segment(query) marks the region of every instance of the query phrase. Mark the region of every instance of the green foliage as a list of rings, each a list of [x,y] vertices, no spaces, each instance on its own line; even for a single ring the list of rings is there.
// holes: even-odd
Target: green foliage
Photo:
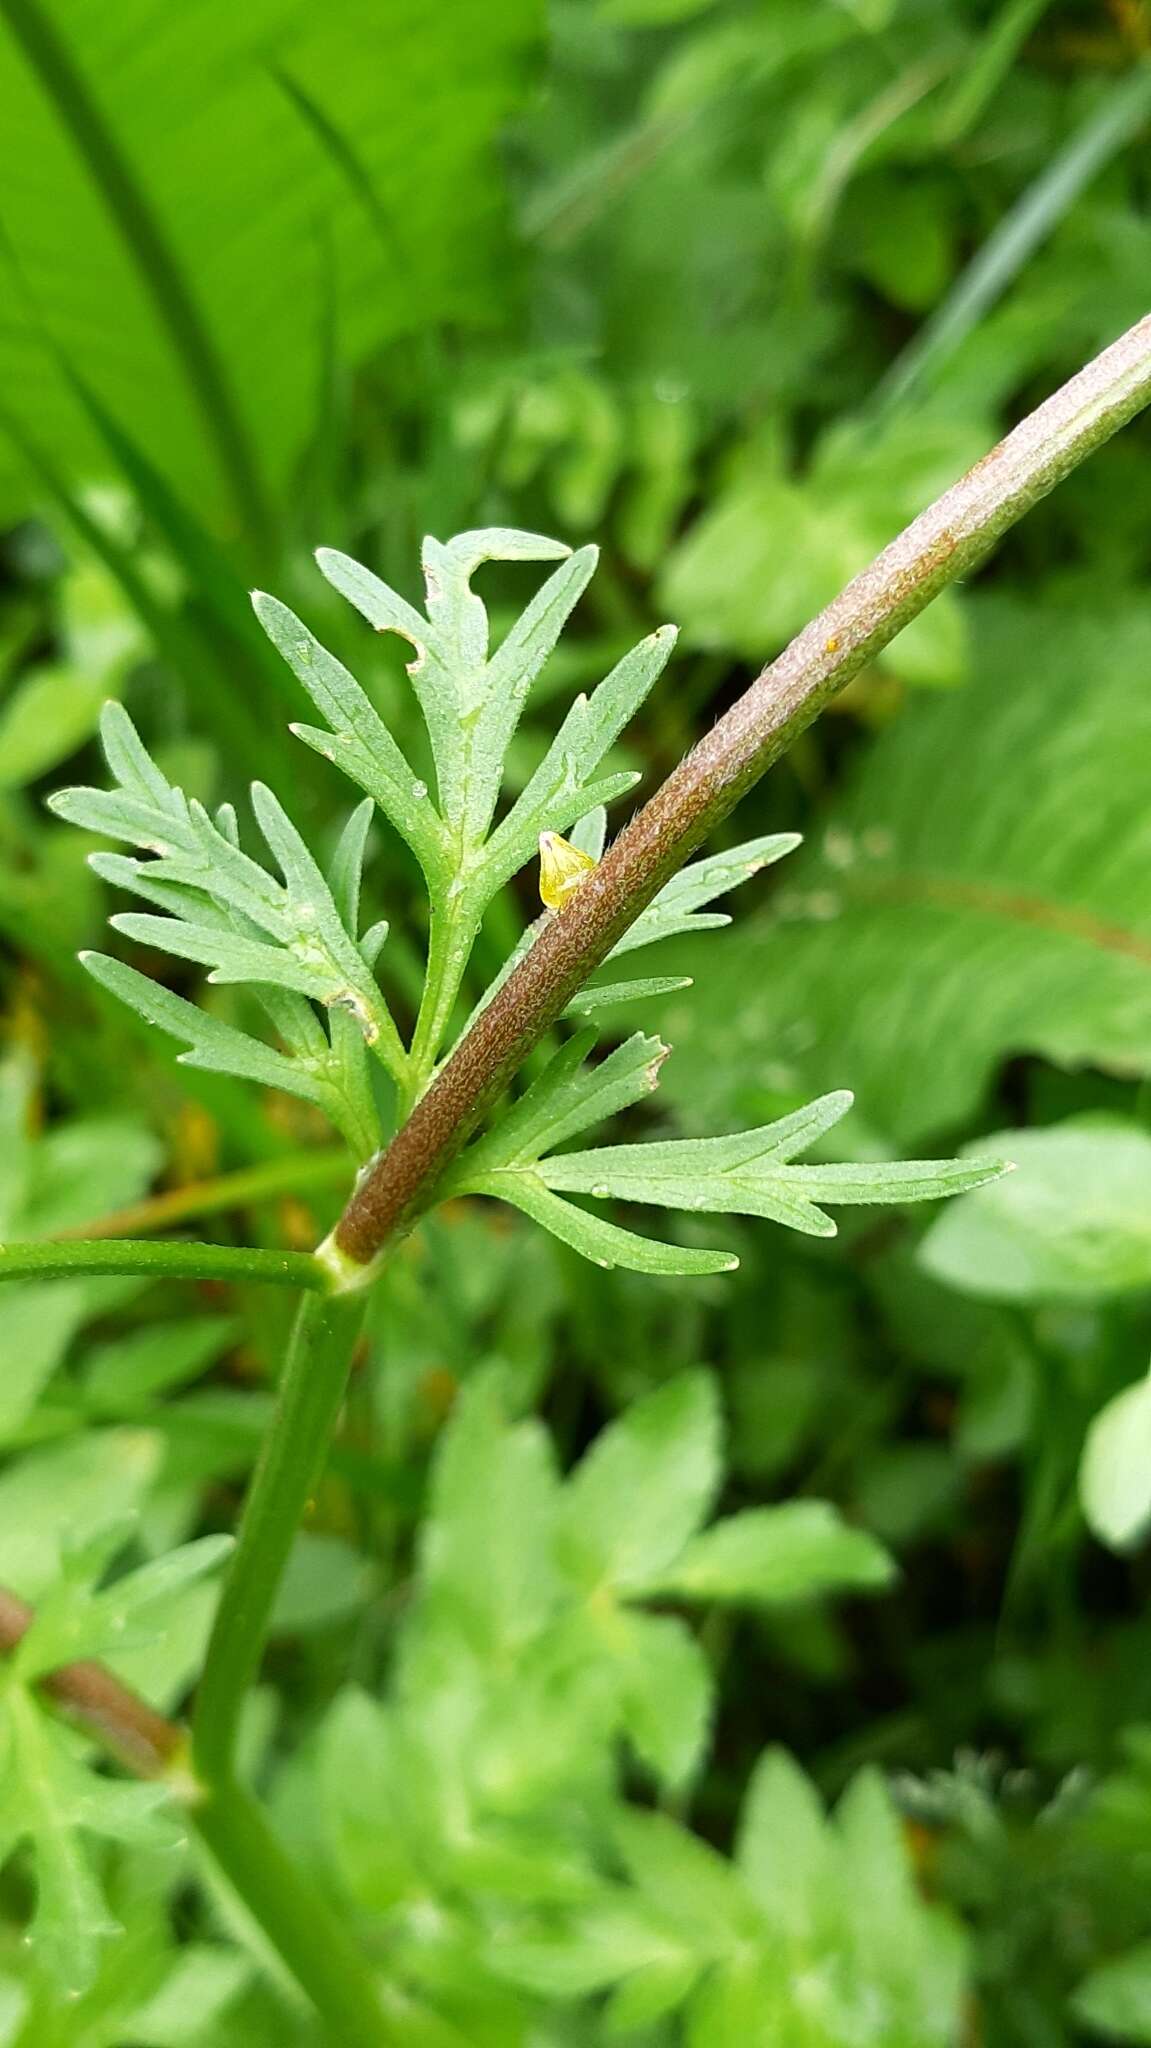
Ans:
[[[29,666],[6,698],[0,713],[0,784],[6,791],[25,787],[72,755],[94,732],[103,700],[117,693],[140,656],[144,644],[139,622],[125,612],[111,576],[96,562],[77,563],[60,581],[59,658]]]
[[[831,430],[813,454],[802,478],[789,475],[782,447],[750,443],[732,466],[721,493],[673,553],[661,581],[661,594],[694,645],[732,649],[750,659],[788,640],[919,510],[977,458],[990,438],[982,421],[900,418],[882,432],[849,426]],[[881,661],[910,683],[944,687],[962,681],[967,665],[960,600],[950,592],[894,640]]]
[[[324,338],[315,307],[326,300],[354,360],[419,322],[472,311],[487,289],[481,252],[491,245],[492,181],[483,161],[493,127],[508,104],[513,71],[536,26],[531,7],[478,8],[448,29],[415,7],[390,8],[387,21],[348,0],[308,21],[282,0],[236,11],[220,4],[180,17],[154,0],[135,0],[111,37],[101,8],[25,0],[9,9],[0,46],[0,88],[14,151],[4,222],[7,308],[1,360],[5,390],[22,389],[20,441],[68,468],[89,468],[103,456],[68,373],[83,374],[110,412],[154,458],[177,495],[222,526],[259,525],[320,423]],[[334,148],[335,137],[361,170],[365,189],[354,190]],[[326,117],[334,134],[309,124],[291,86]],[[10,506],[18,491],[10,467],[5,488]],[[228,135],[226,177],[220,170],[221,136]]]
[[[131,938],[211,966],[210,981],[258,983],[269,1019],[290,1048],[290,1058],[203,1014],[168,991],[154,989],[134,970],[98,955],[84,962],[101,982],[191,1048],[180,1057],[195,1064],[286,1088],[322,1105],[361,1157],[372,1150],[378,1133],[363,1051],[369,1045],[397,1078],[404,1072],[403,1051],[370,964],[387,934],[386,924],[356,938],[360,877],[369,814],[365,805],[349,822],[327,878],[269,789],[255,784],[251,799],[263,837],[284,878],[279,882],[241,850],[235,813],[225,806],[213,822],[201,804],[170,784],[143,747],[125,711],[112,704],[100,722],[105,753],[117,785],[114,791],[67,790],[53,797],[53,808],[70,822],[135,845],[149,854],[145,862],[120,855],[92,855],[95,871],[173,914],[163,917],[121,913],[116,925]],[[350,1018],[351,1030],[332,1019],[325,1032],[307,998]]]
[[[929,1273],[969,1294],[1004,1301],[1097,1300],[1151,1283],[1151,1138],[1141,1128],[1120,1120],[1085,1117],[1037,1130],[1000,1133],[992,1142],[1015,1162],[1017,1174],[937,1220],[924,1239],[920,1255]]]
[[[143,1193],[159,1163],[159,1148],[143,1124],[118,1117],[93,1117],[61,1125],[34,1145],[27,1130],[33,1082],[28,1062],[10,1059],[0,1070],[0,1130],[4,1139],[0,1169],[0,1230],[4,1237],[35,1238],[82,1223]],[[6,1362],[0,1397],[0,1441],[17,1442],[81,1328],[112,1299],[123,1299],[132,1282],[71,1279],[58,1281],[16,1283],[0,1292],[0,1342]]]
[[[666,1787],[683,1786],[698,1770],[714,1685],[701,1645],[682,1620],[645,1611],[653,1592],[774,1603],[884,1582],[883,1553],[816,1502],[743,1548],[737,1576],[712,1571],[713,1585],[695,1584],[695,1562],[742,1518],[700,1529],[721,1478],[721,1440],[712,1379],[698,1372],[670,1381],[603,1432],[562,1484],[538,1424],[506,1420],[493,1380],[477,1382],[460,1402],[438,1454],[414,1600],[401,1631],[395,1682],[382,1707],[353,1689],[339,1696],[323,1725],[309,1786],[325,1815],[321,1846],[351,1906],[384,1925],[397,1968],[484,2041],[524,2040],[546,2012],[570,2012],[587,2040],[626,2037],[682,2009],[687,2038],[735,2040],[739,2025],[800,2029],[813,2042],[947,2039],[954,2019],[959,1954],[954,1929],[917,1899],[899,1832],[879,1783],[860,1778],[830,1825],[803,1773],[778,1754],[767,1756],[752,1783],[734,1866],[672,1819],[628,1804],[613,1744],[620,1739]],[[886,1900],[880,1939],[872,1903]]]
[[[1151,1944],[1142,1944],[1117,1960],[1101,1966],[1079,1988],[1074,2003],[1076,2015],[1094,2034],[1106,2040],[1117,2040],[1136,2048],[1151,2040]]]
[[[627,936],[479,1137],[448,1199],[380,1275],[334,1445],[286,1569],[243,1750],[282,1839],[375,1974],[400,2048],[790,2047],[1079,2048],[1148,2031],[1147,1274],[1147,439],[1138,427],[1073,478],[966,584],[886,649]],[[6,139],[0,569],[0,1239],[109,1227],[297,1249],[324,1236],[344,1188],[537,932],[536,834],[564,832],[594,859],[627,814],[803,620],[965,462],[1147,307],[1146,36],[1138,7],[1044,7],[1035,0],[605,0],[529,6],[170,9],[13,0],[0,10],[0,105]],[[16,2048],[328,2048],[346,2029],[313,2014],[169,1801],[148,1805],[45,1700],[34,1673],[91,1648],[160,1710],[182,1714],[204,1659],[221,1554],[271,1415],[287,1329],[283,1297],[249,1283],[35,1278],[0,1288],[0,1579],[40,1610],[1,1696],[0,2041]],[[44,813],[48,788],[103,783],[92,740],[103,699],[123,700],[146,756],[150,826],[109,855]],[[1016,1161],[1016,1172],[917,1218],[879,1160],[929,1151]],[[850,1082],[858,1101],[835,1130],[841,1161],[740,1154]],[[838,1237],[738,1223],[742,1182],[808,1224],[830,1207]],[[107,891],[130,882],[146,915],[95,956]],[[748,917],[722,938],[723,892],[756,876]],[[258,799],[275,845],[248,836],[252,777],[284,800]],[[883,1212],[834,1202],[871,1184],[901,1197]],[[734,1214],[715,1254],[698,1196]],[[129,795],[113,773],[97,831]]]
[[[1151,1482],[1148,1478],[1148,1453],[1151,1448],[1151,1391],[1144,1380],[1112,1399],[1096,1416],[1087,1437],[1080,1474],[1081,1499],[1088,1524],[1101,1541],[1120,1551],[1135,1547],[1151,1521]]]
[[[424,543],[427,619],[359,564],[321,551],[323,573],[379,631],[396,632],[415,649],[407,670],[419,700],[435,770],[435,806],[353,677],[276,601],[258,596],[257,613],[334,728],[303,733],[369,793],[344,830],[327,876],[269,789],[253,784],[251,805],[282,882],[242,852],[235,812],[225,805],[216,816],[167,781],[120,705],[108,706],[100,730],[115,789],[58,791],[51,808],[68,822],[139,847],[147,859],[95,853],[91,863],[105,880],[132,890],[169,915],[117,914],[113,926],[131,940],[210,966],[209,982],[254,984],[290,1058],[154,987],[126,964],[97,955],[84,961],[104,986],[190,1046],[182,1060],[286,1088],[325,1109],[360,1157],[374,1151],[380,1134],[364,1053],[375,1051],[396,1084],[401,1104],[416,1098],[432,1075],[490,896],[542,840],[578,816],[602,846],[604,805],[632,786],[632,773],[595,778],[604,753],[650,689],[673,643],[666,631],[626,655],[590,698],[579,697],[541,765],[490,838],[507,750],[529,693],[596,564],[592,548],[577,554],[538,536],[498,528]],[[444,1193],[500,1195],[600,1265],[666,1274],[730,1271],[734,1256],[649,1242],[557,1198],[560,1191],[690,1211],[762,1216],[813,1235],[835,1234],[819,1204],[927,1200],[965,1190],[1003,1170],[988,1161],[814,1168],[790,1163],[848,1109],[851,1097],[840,1092],[763,1129],[727,1136],[543,1155],[653,1089],[666,1048],[638,1034],[592,1070],[584,1066],[599,1034],[591,1027],[570,1041],[512,1111],[449,1175]],[[426,982],[410,1044],[405,1048],[372,969],[389,927],[382,921],[358,937],[361,872],[373,800],[414,851],[427,879],[431,918]],[[793,836],[771,835],[688,865],[667,883],[608,956],[730,922],[704,907],[793,848]],[[558,567],[492,654],[487,617],[470,579],[482,562],[556,559]],[[481,1007],[530,944],[531,928],[511,953]],[[614,989],[612,1002],[651,992],[643,983]]]
[[[94,1848],[96,1841],[169,1852],[181,1829],[163,1810],[171,1796],[165,1785],[127,1784],[105,1776],[88,1741],[55,1723],[32,1689],[37,1678],[79,1658],[99,1656],[115,1665],[143,1649],[154,1686],[180,1685],[203,1637],[206,1612],[194,1589],[230,1549],[230,1539],[210,1537],[169,1551],[101,1585],[110,1564],[122,1553],[131,1529],[131,1516],[156,1468],[155,1446],[127,1435],[83,1438],[62,1451],[34,1455],[0,1481],[7,1530],[18,1513],[27,1516],[24,1559],[7,1540],[3,1564],[6,1581],[39,1598],[35,1621],[6,1667],[0,1703],[0,1771],[4,1816],[0,1856],[6,1864],[22,1847],[30,1850],[35,1903],[26,1937],[33,1974],[71,2001],[90,1989],[99,1972],[102,1946],[122,1932],[106,1888],[107,1865]]]
[[[130,1845],[155,1846],[165,1839],[156,1826],[155,1810],[165,1797],[163,1788],[109,1782],[77,1760],[70,1742],[19,1686],[10,1682],[5,1689],[0,1775],[5,1791],[5,1829],[0,1851],[6,1856],[27,1841],[35,1854],[36,1907],[27,1934],[38,1967],[61,1988],[64,1996],[74,1998],[89,1987],[97,1968],[99,1944],[116,1932],[88,1859],[87,1837],[110,1838]]]
[[[1146,946],[1151,943],[1143,838],[1151,621],[1132,599],[1118,612],[985,604],[977,610],[975,675],[965,691],[925,707],[884,735],[767,918],[729,941],[677,1033],[678,1055],[669,1083],[697,1116],[755,1114],[767,1090],[826,1085],[849,1073],[874,1130],[911,1142],[970,1116],[998,1061],[1018,1051],[1036,1051],[1065,1066],[1089,1062],[1117,1072],[1143,1071],[1151,1055]],[[745,1080],[739,1033],[772,1046],[764,1082]],[[752,981],[764,988],[748,1020],[734,993]],[[1020,793],[1018,763],[1027,761],[1026,801]]]
[[[667,1048],[638,1034],[597,1067],[581,1075],[578,1066],[591,1044],[574,1038],[493,1134],[464,1154],[447,1182],[448,1192],[489,1194],[511,1202],[601,1265],[628,1265],[639,1271],[722,1272],[737,1263],[729,1254],[694,1251],[675,1253],[609,1226],[569,1203],[550,1199],[558,1191],[684,1210],[765,1217],[813,1236],[835,1235],[835,1225],[816,1204],[929,1200],[960,1192],[1003,1171],[996,1162],[921,1162],[868,1166],[794,1166],[793,1155],[817,1142],[852,1104],[849,1092],[832,1095],[762,1129],[722,1138],[674,1140],[542,1156],[557,1144],[653,1089]]]

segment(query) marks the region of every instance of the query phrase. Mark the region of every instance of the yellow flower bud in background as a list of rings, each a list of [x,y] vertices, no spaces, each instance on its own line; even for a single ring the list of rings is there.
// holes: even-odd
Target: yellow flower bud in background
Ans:
[[[558,911],[582,884],[588,874],[597,864],[592,856],[573,845],[556,832],[544,832],[539,839],[540,875],[540,894],[545,907]]]

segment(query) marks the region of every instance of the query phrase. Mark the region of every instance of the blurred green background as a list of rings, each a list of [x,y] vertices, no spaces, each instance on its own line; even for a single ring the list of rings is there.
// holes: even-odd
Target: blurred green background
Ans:
[[[680,651],[625,749],[649,789],[767,659],[917,510],[1082,361],[1147,311],[1151,273],[1151,8],[1129,0],[560,0],[385,0],[188,0],[0,0],[0,917],[6,1048],[22,1074],[19,1114],[50,1130],[94,1109],[127,1120],[139,1149],[118,1181],[84,1183],[66,1223],[175,1192],[263,1164],[276,1202],[225,1209],[213,1229],[308,1245],[335,1212],[344,1170],[307,1111],[186,1070],[75,966],[112,906],[42,796],[91,772],[100,703],[122,696],[169,772],[212,801],[262,775],[325,848],[348,808],[337,777],[286,732],[305,702],[250,618],[249,585],[281,594],[370,687],[405,746],[419,746],[400,662],[336,603],[309,559],[316,544],[348,549],[417,600],[419,537],[502,523],[601,544],[604,559],[511,756],[525,779],[563,702],[657,622],[680,623]],[[743,806],[729,837],[798,828],[805,850],[747,890],[732,933],[658,964],[699,977],[654,1023],[675,1045],[661,1097],[689,1131],[767,1120],[826,1087],[851,1086],[854,1154],[1002,1149],[1022,1170],[937,1220],[850,1220],[833,1246],[745,1227],[736,1280],[666,1283],[586,1269],[528,1227],[476,1208],[441,1215],[384,1284],[378,1316],[386,1372],[357,1389],[344,1461],[314,1540],[338,1546],[338,1597],[300,1583],[285,1689],[297,1723],[345,1665],[373,1674],[388,1650],[387,1585],[409,1555],[431,1447],[461,1385],[495,1362],[515,1411],[541,1410],[568,1460],[625,1404],[688,1365],[713,1369],[730,1423],[729,1508],[817,1492],[894,1549],[901,1576],[883,1598],[707,1622],[718,1693],[714,1747],[691,1800],[695,1829],[725,1846],[752,1762],[767,1740],[787,1743],[829,1796],[866,1760],[897,1772],[923,1885],[966,1917],[972,1934],[970,2043],[1018,2048],[1151,2036],[1151,1675],[1144,1463],[1106,1476],[1086,1529],[1077,1478],[1092,1417],[1145,1370],[1151,1343],[1151,429],[1138,423],[1032,514],[984,571],[909,627]],[[275,1343],[252,1310],[202,1396],[216,1451],[188,1457],[220,1523],[243,1475]],[[422,902],[406,852],[379,831],[368,878],[373,913],[394,921],[385,969],[399,1016],[418,993]],[[72,1333],[0,1407],[10,1471],[50,1428],[36,1404]],[[486,923],[476,974],[487,978],[533,913],[531,875]],[[497,620],[532,586],[513,568],[486,581]],[[189,993],[193,974],[131,955]]]

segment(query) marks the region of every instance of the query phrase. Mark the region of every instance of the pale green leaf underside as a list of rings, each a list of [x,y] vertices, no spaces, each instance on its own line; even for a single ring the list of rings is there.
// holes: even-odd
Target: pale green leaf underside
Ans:
[[[797,848],[801,842],[798,834],[775,834],[752,840],[685,866],[668,882],[607,957],[614,959],[656,941],[725,926],[732,921],[727,913],[706,912],[702,908]]]
[[[577,696],[526,788],[492,832],[508,748],[531,690],[594,571],[598,552],[514,529],[492,528],[423,543],[425,611],[346,554],[322,548],[316,556],[321,573],[376,631],[400,636],[410,655],[406,668],[427,729],[433,764],[433,790],[416,777],[358,681],[283,604],[261,592],[253,596],[257,617],[326,720],[326,727],[294,726],[293,731],[363,787],[412,848],[424,871],[432,906],[427,981],[413,1040],[409,1100],[426,1084],[445,1039],[485,907],[497,890],[536,855],[541,833],[574,829],[635,786],[637,773],[604,766],[604,758],[659,676],[675,642],[674,628],[664,627],[627,653],[591,695]],[[471,578],[490,561],[556,563],[497,647],[491,647],[488,614]],[[489,999],[532,941],[531,928],[482,1001]],[[642,985],[612,999],[648,992]]]
[[[544,1161],[537,1170],[547,1186],[557,1191],[586,1194],[697,1212],[740,1214],[776,1221],[809,1235],[833,1237],[837,1227],[818,1204],[849,1205],[928,1201],[958,1194],[997,1177],[1005,1169],[1000,1162],[988,1159],[810,1166],[792,1165],[773,1152],[759,1153],[754,1148],[766,1134],[753,1132],[728,1140],[677,1140],[660,1144],[597,1148]]]
[[[655,1084],[662,1047],[637,1035],[597,1068],[583,1069],[584,1042],[574,1038],[520,1103],[501,1127],[462,1158],[449,1184],[450,1191],[497,1194],[544,1222],[566,1241],[601,1263],[632,1263],[604,1257],[586,1212],[564,1202],[553,1208],[544,1197],[565,1194],[619,1200],[694,1213],[738,1214],[775,1221],[808,1235],[833,1237],[837,1226],[818,1204],[848,1205],[935,1200],[974,1188],[1006,1171],[1002,1163],[985,1159],[795,1166],[793,1157],[819,1139],[851,1107],[851,1093],[840,1090],[760,1129],[706,1139],[659,1140],[541,1156],[548,1142],[559,1142],[596,1115],[597,1084],[613,1107],[624,1106],[617,1080],[632,1087],[631,1099]],[[663,1264],[650,1270],[687,1271],[688,1267]],[[695,1255],[720,1260],[721,1253]]]
[[[616,1007],[624,1003],[682,991],[693,985],[691,977],[676,976],[672,977],[650,977],[633,981],[597,984],[582,990],[569,1004],[565,1015],[578,1018]]]
[[[397,633],[412,649],[408,672],[426,723],[435,766],[439,813],[460,851],[477,849],[488,831],[498,796],[506,751],[531,688],[596,566],[597,550],[589,547],[572,554],[563,543],[506,528],[461,535],[443,545],[429,537],[423,545],[428,615],[421,614],[365,566],[336,551],[321,549],[316,558],[324,576],[376,630]],[[482,563],[494,560],[552,560],[563,557],[495,651],[490,653],[487,612],[469,579]],[[307,667],[296,668],[308,688]]]
[[[146,1020],[188,1048],[177,1057],[181,1063],[276,1088],[313,1102],[346,1137],[353,1152],[364,1158],[374,1147],[376,1135],[369,1107],[355,1083],[356,1077],[338,1069],[329,1056],[310,1060],[305,1052],[290,1058],[217,1018],[119,960],[95,953],[81,954],[81,963],[94,978]]]
[[[140,896],[166,914],[119,913],[111,922],[128,937],[206,966],[216,983],[250,983],[287,1052],[274,1051],[118,963],[91,954],[83,957],[96,979],[187,1046],[186,1062],[286,1089],[321,1106],[361,1158],[376,1148],[380,1133],[364,1056],[370,1046],[395,1076],[404,1071],[405,1055],[371,966],[387,926],[377,926],[362,946],[356,943],[360,876],[371,806],[354,812],[337,847],[330,882],[270,790],[255,784],[251,796],[258,824],[283,879],[278,879],[241,850],[235,814],[225,806],[214,819],[162,776],[120,705],[106,706],[100,729],[115,789],[64,789],[50,802],[69,821],[136,846],[147,858],[98,852],[90,862],[105,879]]]
[[[478,1177],[469,1186],[469,1192],[489,1195],[507,1202],[546,1227],[555,1236],[602,1268],[618,1267],[661,1276],[709,1274],[734,1270],[740,1261],[725,1252],[688,1249],[641,1237],[561,1199],[532,1171],[505,1170]]]
[[[252,601],[257,617],[278,652],[283,656],[329,725],[326,732],[296,723],[291,729],[309,745],[335,763],[370,796],[413,849],[430,880],[442,878],[446,856],[441,827],[425,785],[418,780],[366,693],[342,662],[324,648],[287,606],[264,592],[254,592]]]
[[[598,1039],[595,1027],[586,1027],[564,1045],[533,1084],[501,1119],[495,1129],[464,1156],[456,1173],[468,1181],[474,1173],[498,1167],[530,1165],[577,1132],[617,1114],[654,1090],[667,1049],[659,1039],[638,1033],[593,1067],[586,1063]]]

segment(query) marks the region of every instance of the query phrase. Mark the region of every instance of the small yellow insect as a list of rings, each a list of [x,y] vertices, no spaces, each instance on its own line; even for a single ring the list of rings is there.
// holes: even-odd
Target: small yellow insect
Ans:
[[[539,883],[541,900],[547,908],[554,911],[561,909],[581,885],[597,863],[592,856],[573,845],[556,832],[544,832],[539,839],[540,876]]]

